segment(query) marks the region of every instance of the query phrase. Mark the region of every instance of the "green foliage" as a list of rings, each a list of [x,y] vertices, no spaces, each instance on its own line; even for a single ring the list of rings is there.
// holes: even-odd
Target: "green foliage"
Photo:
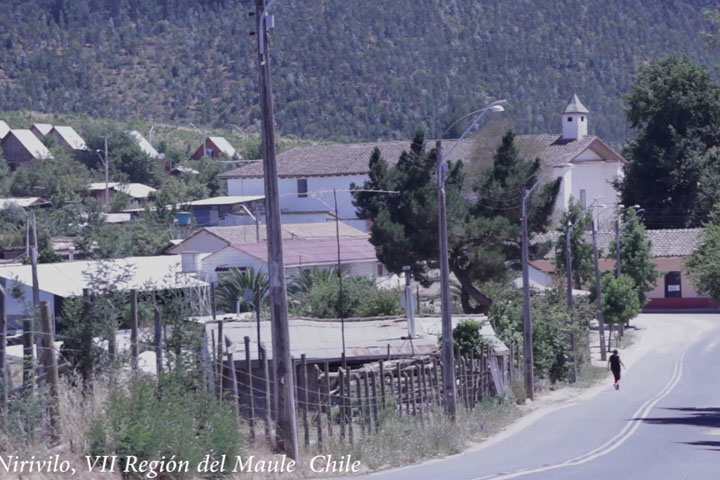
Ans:
[[[645,227],[636,214],[635,210],[631,208],[626,211],[625,218],[631,220],[623,222],[620,238],[621,264],[621,273],[626,274],[630,277],[633,283],[633,289],[637,292],[639,308],[644,307],[648,302],[646,293],[652,291],[655,286],[658,273],[655,268],[655,264],[651,260],[651,248],[650,241],[645,238]],[[616,258],[616,247],[615,242],[611,242],[608,258]]]
[[[481,334],[482,323],[473,319],[462,319],[453,330],[453,341],[455,346],[459,349],[460,353],[466,355],[471,353],[475,356],[479,356],[490,343],[487,339],[483,338]]]
[[[568,224],[572,225],[570,232],[570,248],[572,268],[572,281],[575,288],[581,288],[591,282],[594,278],[593,245],[586,241],[584,235],[587,226],[592,219],[590,212],[584,212],[580,204],[571,198],[568,211],[561,214],[559,231],[560,235],[557,241],[557,253],[555,259],[555,263],[558,269],[558,273],[565,280],[566,270],[566,235]]]
[[[293,302],[300,302],[305,297],[314,285],[323,282],[327,282],[331,281],[333,277],[337,277],[337,268],[331,268],[321,269],[316,266],[306,269],[300,269],[297,274],[290,278],[287,284],[288,295]],[[343,278],[348,277],[343,274]]]
[[[82,163],[75,160],[69,152],[62,148],[53,150],[53,160],[40,162],[31,168],[20,168],[15,170],[10,177],[9,193],[15,197],[35,197],[39,196],[50,200],[54,205],[59,207],[70,201],[78,201],[78,195],[90,181],[90,174],[88,170]]]
[[[630,94],[625,97],[628,104],[627,117],[637,136],[622,151],[629,162],[620,185],[623,204],[628,205],[639,204],[646,209],[646,222],[652,228],[674,228],[697,225],[706,218],[714,204],[720,199],[716,189],[720,175],[720,85],[712,80],[707,68],[685,58],[669,57],[641,69]]]
[[[720,205],[717,205],[703,226],[703,230],[700,239],[700,244],[696,250],[686,259],[686,265],[693,280],[693,282],[699,293],[709,295],[715,302],[720,302]]]
[[[488,310],[490,299],[475,287],[474,282],[505,279],[508,273],[507,264],[517,267],[520,257],[521,222],[520,217],[522,189],[533,185],[543,170],[539,160],[529,161],[521,158],[514,141],[515,135],[508,131],[494,154],[492,166],[479,177],[473,186],[472,199],[462,189],[464,183],[463,162],[450,164],[446,176],[446,197],[450,269],[462,286],[461,299],[464,312],[471,313]],[[402,193],[354,192],[354,202],[359,218],[372,220],[370,241],[375,245],[378,258],[391,272],[400,273],[404,265],[409,265],[415,278],[425,285],[430,283],[429,270],[438,267],[436,151],[426,151],[423,132],[418,132],[408,151],[402,153],[396,164],[391,166],[375,149],[370,160],[370,179],[362,186],[366,190],[376,190]],[[529,233],[544,232],[548,224],[560,183],[557,179],[537,188],[528,201]]]
[[[418,125],[430,132],[439,132],[473,107],[484,104],[489,92],[502,92],[514,105],[506,113],[522,132],[557,132],[560,104],[578,83],[582,98],[592,111],[592,129],[616,145],[627,136],[619,94],[628,89],[637,66],[666,54],[670,48],[704,61],[717,58],[696,35],[708,26],[699,3],[688,0],[631,2],[624,8],[608,8],[604,0],[572,0],[562,9],[553,1],[519,2],[513,1],[485,2],[433,0],[353,3],[342,0],[326,0],[315,5],[295,1],[278,3],[275,8],[283,27],[273,33],[273,80],[279,128],[286,134],[318,138],[408,138]],[[259,119],[255,68],[251,68],[256,39],[246,34],[255,24],[246,16],[252,2],[177,0],[158,1],[76,0],[70,1],[6,0],[0,24],[0,110],[26,109],[105,116],[118,119],[151,118],[186,125],[189,121],[218,126],[252,125]],[[438,27],[429,18],[442,20],[442,37],[434,35]],[[514,28],[498,28],[511,18]]]
[[[298,314],[319,318],[362,317],[369,317],[401,314],[402,310],[399,301],[400,292],[395,290],[386,290],[378,288],[372,280],[362,277],[344,278],[342,284],[342,311],[340,307],[340,283],[337,276],[331,276],[325,280],[315,279],[307,292],[295,307]]]
[[[237,302],[240,301],[242,312],[251,311],[255,310],[257,302],[256,296],[259,288],[260,299],[264,299],[269,291],[269,282],[267,274],[262,271],[256,271],[251,268],[243,270],[237,269],[233,269],[228,273],[223,275],[220,280],[217,292],[217,308],[226,312],[236,312]],[[244,298],[244,293],[249,290],[253,292],[252,298]]]
[[[601,286],[603,305],[603,310],[604,320],[606,324],[626,324],[640,312],[640,306],[634,282],[630,276],[623,274],[616,278],[613,273],[609,272],[601,276]],[[594,298],[593,294],[590,298]]]
[[[225,455],[232,458],[240,453],[243,441],[237,421],[233,416],[229,407],[220,403],[214,396],[200,389],[188,389],[185,383],[177,379],[166,379],[157,387],[155,378],[145,377],[136,377],[127,388],[116,386],[109,396],[103,415],[96,419],[90,431],[91,455],[119,455],[118,462],[123,465],[127,456],[137,456],[139,461],[169,459],[174,456],[177,461],[189,461],[189,472],[197,471],[197,464],[209,454],[214,461]],[[172,478],[193,477],[189,474],[172,476]]]

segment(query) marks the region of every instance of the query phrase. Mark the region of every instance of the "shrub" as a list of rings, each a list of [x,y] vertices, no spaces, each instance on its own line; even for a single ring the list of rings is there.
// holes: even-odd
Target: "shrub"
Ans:
[[[344,278],[342,286],[342,312],[340,308],[340,284],[337,277],[330,276],[329,278],[315,278],[304,296],[297,296],[297,309],[299,313],[319,318],[337,318],[341,316],[348,317],[366,317],[399,314],[402,310],[399,301],[400,292],[393,290],[386,290],[380,289],[369,279],[360,277],[350,278]]]

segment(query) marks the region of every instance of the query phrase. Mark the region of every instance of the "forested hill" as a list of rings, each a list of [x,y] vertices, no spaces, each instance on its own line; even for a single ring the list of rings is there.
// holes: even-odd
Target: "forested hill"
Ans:
[[[575,86],[583,101],[591,110],[590,130],[617,145],[628,134],[620,95],[627,90],[639,66],[675,51],[713,67],[717,59],[700,34],[709,27],[701,11],[717,2],[698,0],[339,0],[280,0],[274,7],[277,27],[272,31],[271,50],[278,125],[282,134],[330,140],[409,138],[418,126],[434,135],[461,114],[483,105],[486,99],[508,98],[512,106],[507,113],[522,133],[559,131],[558,114]],[[0,6],[0,110],[29,109],[62,113],[78,112],[119,119],[138,118],[219,126],[254,127],[258,119],[254,57],[253,19],[247,13],[255,8],[252,0],[3,0]]]

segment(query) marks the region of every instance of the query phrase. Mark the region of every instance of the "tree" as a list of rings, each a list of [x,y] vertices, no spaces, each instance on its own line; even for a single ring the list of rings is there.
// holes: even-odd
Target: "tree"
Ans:
[[[716,180],[720,175],[720,159],[714,148],[720,146],[720,85],[712,81],[709,72],[698,64],[683,58],[668,57],[640,70],[631,93],[626,96],[628,107],[626,114],[632,128],[636,130],[636,139],[626,145],[623,152],[628,162],[624,178],[619,184],[623,203],[627,205],[640,204],[646,209],[648,225],[655,227],[679,227],[696,225],[707,217],[711,207],[707,199],[716,199]]]
[[[630,320],[636,316],[640,309],[640,305],[633,279],[624,273],[617,277],[611,272],[607,272],[601,278],[601,286],[603,305],[604,320],[606,324],[613,325],[628,324]],[[594,289],[590,299],[595,299]]]
[[[231,269],[230,273],[222,277],[219,283],[217,299],[219,299],[217,305],[220,310],[227,312],[235,312],[237,307],[237,302],[240,302],[240,312],[255,310],[258,304],[256,296],[259,288],[259,295],[261,299],[265,298],[269,290],[269,283],[267,273],[249,268],[244,270],[236,269]],[[251,292],[250,298],[246,298],[245,295]]]
[[[472,353],[475,357],[482,354],[484,348],[490,345],[489,340],[482,337],[481,333],[482,323],[474,319],[462,319],[453,330],[453,336],[454,344],[459,350],[461,354],[468,354]],[[440,346],[442,343],[442,339],[440,336],[439,340]]]
[[[720,302],[720,205],[717,205],[706,222],[703,224],[703,228],[700,238],[700,245],[687,259],[686,264],[693,282],[699,293],[709,295],[715,302]]]
[[[656,284],[657,272],[651,258],[651,245],[645,234],[645,227],[633,208],[626,210],[625,217],[631,220],[623,222],[620,238],[621,264],[621,272],[632,279],[633,287],[638,297],[638,304],[640,308],[644,307],[648,301],[646,293],[652,291]],[[613,240],[610,245],[608,258],[616,259],[616,245]]]
[[[591,282],[594,277],[593,248],[591,244],[585,240],[586,227],[592,219],[591,213],[585,211],[580,204],[571,198],[568,211],[562,213],[558,230],[560,235],[557,241],[557,251],[555,261],[559,274],[565,275],[566,269],[566,233],[568,221],[572,227],[570,238],[573,284],[579,288]]]
[[[542,169],[539,158],[529,162],[521,158],[514,143],[515,135],[508,131],[494,154],[492,166],[483,173],[474,184],[471,192],[463,192],[463,162],[449,164],[446,176],[446,198],[448,217],[449,259],[450,269],[461,284],[461,301],[464,312],[475,313],[487,310],[491,302],[476,286],[477,282],[507,278],[508,266],[518,268],[521,254],[520,204],[523,187],[529,187],[537,181]],[[377,149],[371,155],[369,179],[363,186],[364,191],[354,193],[354,204],[359,218],[372,220],[370,241],[375,245],[378,258],[391,272],[400,273],[404,265],[409,265],[414,277],[424,285],[430,284],[429,270],[437,268],[438,251],[436,185],[436,155],[434,150],[425,151],[424,133],[418,131],[408,151],[402,152],[396,164],[390,166]],[[530,234],[546,231],[560,183],[558,179],[546,183],[531,195],[528,206]],[[532,253],[540,253],[536,245]]]

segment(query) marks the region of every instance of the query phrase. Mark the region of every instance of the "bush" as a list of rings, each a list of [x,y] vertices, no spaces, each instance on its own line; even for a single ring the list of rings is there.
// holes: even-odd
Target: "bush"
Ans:
[[[167,380],[158,388],[153,378],[137,378],[126,388],[117,387],[110,393],[104,413],[92,425],[89,435],[91,455],[118,455],[120,464],[124,464],[124,457],[137,455],[138,461],[168,459],[174,455],[176,459],[189,462],[189,472],[196,471],[196,465],[208,455],[217,460],[223,455],[230,457],[239,454],[242,442],[238,424],[228,407],[219,403],[212,395],[200,390],[187,390],[182,381]]]
[[[340,308],[340,284],[337,278],[331,276],[327,278],[315,278],[304,297],[298,297],[297,309],[299,313],[318,318],[337,318],[341,316],[348,317],[367,317],[399,314],[403,311],[399,301],[400,292],[393,290],[387,290],[379,289],[370,279],[358,277],[343,279],[342,312]]]

